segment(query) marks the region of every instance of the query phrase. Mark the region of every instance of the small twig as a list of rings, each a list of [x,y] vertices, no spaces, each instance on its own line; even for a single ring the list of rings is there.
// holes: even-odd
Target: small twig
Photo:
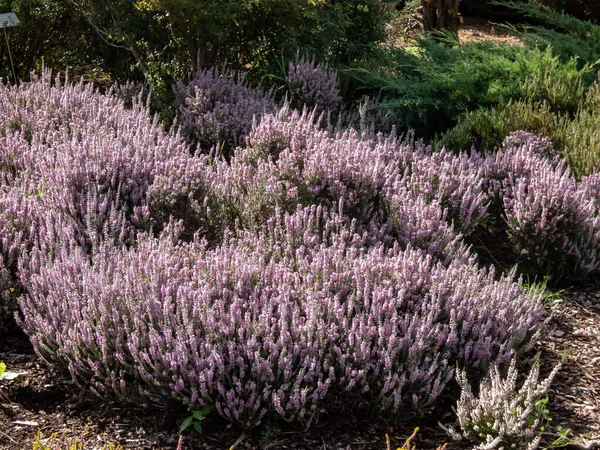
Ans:
[[[315,416],[316,412],[317,411],[313,411],[309,418],[305,428],[305,433],[309,429],[312,422]]]
[[[245,433],[243,433],[234,443],[229,449],[229,450],[233,450],[241,443],[242,443],[246,436],[245,437]]]
[[[323,444],[322,448],[320,449],[322,450],[326,450],[327,448],[327,446],[323,437],[321,437]]]
[[[276,441],[267,444],[260,449],[265,450],[267,450],[271,448],[275,447],[281,444],[286,441]]]
[[[7,434],[1,431],[0,430],[0,435],[6,438],[12,442],[12,443],[16,444],[18,443],[14,440]]]

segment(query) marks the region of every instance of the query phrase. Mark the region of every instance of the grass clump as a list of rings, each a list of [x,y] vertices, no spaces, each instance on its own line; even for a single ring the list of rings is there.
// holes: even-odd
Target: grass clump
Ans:
[[[39,429],[32,444],[32,450],[84,450],[100,448],[91,444],[87,445],[85,438],[85,433],[81,434],[79,437],[69,438],[64,435],[61,436],[57,433],[53,433],[49,438],[44,438],[40,430]],[[114,443],[110,443],[101,447],[101,450],[124,450],[121,445],[115,445]]]

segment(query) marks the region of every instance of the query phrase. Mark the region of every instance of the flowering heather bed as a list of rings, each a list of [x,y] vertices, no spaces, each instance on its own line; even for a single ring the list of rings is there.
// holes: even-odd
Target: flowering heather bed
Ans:
[[[215,145],[222,145],[224,154],[229,155],[236,145],[243,143],[252,126],[254,118],[275,111],[275,103],[269,94],[250,87],[241,74],[237,80],[225,76],[225,67],[222,72],[214,68],[199,70],[188,84],[179,83],[175,88],[176,99],[179,106],[179,119],[182,130],[189,142],[197,144],[200,148],[207,152]]]
[[[531,347],[544,319],[540,293],[525,290],[519,282],[478,265],[477,256],[465,243],[462,236],[485,231],[514,245],[516,259],[545,274],[580,278],[597,272],[600,262],[600,198],[596,174],[577,183],[547,142],[525,132],[509,137],[504,150],[494,155],[434,153],[419,141],[347,130],[334,133],[320,127],[313,114],[296,112],[285,107],[254,121],[242,146],[237,147],[229,160],[191,154],[184,139],[174,131],[166,132],[138,103],[128,110],[116,96],[99,94],[83,84],[64,84],[45,73],[40,79],[14,87],[0,86],[0,171],[2,175],[0,225],[2,302],[6,305],[20,292],[21,324],[43,359],[68,369],[74,378],[101,394],[133,402],[163,406],[177,402],[194,410],[208,404],[230,421],[249,428],[269,416],[308,421],[311,415],[341,407],[368,409],[375,414],[422,412],[430,409],[451,380],[457,364],[475,376]]]
[[[285,79],[288,88],[294,100],[299,103],[307,107],[316,109],[319,113],[328,110],[339,108],[342,103],[342,98],[338,86],[337,73],[325,63],[319,63],[297,55],[294,61],[290,61]]]

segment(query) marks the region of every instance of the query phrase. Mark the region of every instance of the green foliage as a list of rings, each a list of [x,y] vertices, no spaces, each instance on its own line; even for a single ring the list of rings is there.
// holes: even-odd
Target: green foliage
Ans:
[[[587,175],[600,168],[600,95],[598,85],[594,84],[586,94],[582,94],[578,102],[574,114],[569,113],[575,105],[571,103],[563,103],[563,108],[557,108],[556,103],[546,100],[540,102],[524,101],[513,101],[488,109],[483,108],[467,114],[460,123],[437,138],[435,145],[456,151],[473,147],[481,151],[489,151],[499,147],[505,136],[514,131],[525,130],[551,138],[556,149],[560,151],[566,159],[574,175],[578,178]]]
[[[533,102],[545,100],[556,110],[574,112],[583,93],[581,79],[591,68],[587,65],[578,69],[576,60],[571,60],[564,64],[549,49],[543,50],[485,42],[470,42],[462,45],[448,37],[444,43],[424,39],[417,41],[414,47],[398,48],[391,51],[387,64],[377,70],[366,68],[346,71],[358,81],[360,90],[370,97],[380,98],[374,107],[386,112],[387,123],[394,125],[401,131],[415,128],[417,135],[428,138],[453,126],[468,112],[481,108],[492,107],[514,100]]]
[[[31,71],[40,69],[42,62],[48,67],[59,67],[63,70],[79,62],[84,66],[86,58],[84,53],[86,44],[93,45],[88,39],[91,33],[72,4],[64,0],[0,0],[0,13],[12,11],[16,13],[21,23],[6,30],[18,79],[28,78]],[[8,52],[3,38],[0,47],[0,77],[12,79]]]
[[[182,65],[175,55],[182,49],[178,41],[170,37],[167,18],[152,11],[148,2],[127,0],[69,0],[81,16],[82,20],[92,29],[95,37],[104,51],[116,55],[112,58],[109,57],[110,65],[107,69],[112,79],[121,82],[143,80],[150,84],[159,97],[164,97],[174,81],[173,72]]]
[[[481,108],[467,114],[462,121],[452,128],[448,130],[436,139],[435,145],[439,148],[444,147],[455,152],[473,147],[480,151],[490,151],[499,148],[504,138],[513,131],[526,130],[545,136],[550,136],[552,129],[556,126],[557,118],[547,103],[532,104],[520,101],[509,101],[508,103],[487,109]]]
[[[562,152],[570,167],[577,177],[587,175],[600,168],[600,110],[592,111],[583,109],[572,119],[566,115],[559,118],[557,126],[552,131],[550,135],[556,147]]]
[[[533,20],[535,25],[527,26],[524,31],[519,31],[513,26],[507,26],[522,38],[524,42],[533,47],[544,47],[551,45],[555,54],[559,55],[562,61],[567,61],[572,58],[577,58],[581,68],[586,64],[595,64],[600,61],[600,26],[595,25],[591,22],[578,19],[563,13],[539,2],[530,2],[499,0],[492,3],[509,8]]]
[[[551,282],[551,277],[546,275],[541,280],[534,276],[532,280],[529,275],[522,283],[523,285],[523,289],[541,298],[543,303],[547,305],[552,305],[560,301],[564,290],[557,290],[559,291],[552,290],[548,287]]]
[[[179,430],[180,434],[182,433],[191,426],[192,426],[197,433],[202,434],[202,428],[201,423],[206,419],[213,409],[213,405],[206,405],[201,408],[197,410],[192,411],[192,414],[185,419],[181,425]]]
[[[281,432],[281,430],[278,426],[271,422],[267,422],[266,424],[262,426],[260,434],[261,434],[261,439],[266,441],[270,440],[276,436],[277,434]]]
[[[559,426],[556,427],[554,435],[556,437],[553,441],[542,447],[545,450],[567,447],[573,445],[575,442],[570,437],[572,433],[570,429]]]
[[[348,62],[362,55],[385,37],[385,20],[389,13],[388,0],[256,0],[226,1],[212,0],[200,2],[188,0],[74,0],[91,25],[108,45],[128,51],[134,57],[136,67],[142,71],[146,80],[159,90],[173,77],[182,77],[190,70],[227,63],[232,70],[253,70],[260,75],[274,65],[279,56],[293,57],[298,48],[321,59],[326,57],[333,61]]]

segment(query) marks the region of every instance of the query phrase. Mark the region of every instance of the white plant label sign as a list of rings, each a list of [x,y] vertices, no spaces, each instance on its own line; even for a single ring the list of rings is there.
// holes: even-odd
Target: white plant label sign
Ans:
[[[11,13],[0,14],[0,28],[3,28],[15,26],[19,24],[20,22],[18,18],[14,12],[9,12]]]

